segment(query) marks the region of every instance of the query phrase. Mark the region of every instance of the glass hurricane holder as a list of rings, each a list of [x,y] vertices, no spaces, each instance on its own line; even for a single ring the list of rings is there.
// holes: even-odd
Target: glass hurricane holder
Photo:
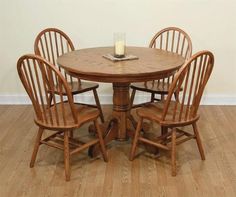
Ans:
[[[118,58],[122,58],[125,57],[125,33],[114,33],[114,57]]]

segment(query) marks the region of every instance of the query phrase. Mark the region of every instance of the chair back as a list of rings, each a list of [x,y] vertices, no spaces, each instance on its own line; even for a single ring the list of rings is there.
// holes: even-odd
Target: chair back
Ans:
[[[65,79],[57,68],[53,65],[41,57],[36,55],[25,55],[18,59],[17,66],[18,73],[24,87],[32,102],[36,116],[36,122],[40,122],[40,124],[55,127],[59,127],[68,126],[68,122],[76,124],[78,120],[77,120],[72,96],[71,91]],[[57,86],[57,94],[55,94],[55,86]],[[63,97],[63,92],[67,94]],[[70,107],[64,107],[67,105]]]
[[[155,35],[152,39],[149,45],[150,48],[156,48],[171,52],[176,53],[180,55],[186,59],[186,60],[191,57],[192,53],[192,44],[191,40],[189,36],[186,32],[179,28],[175,27],[168,27],[164,29],[163,29],[157,33]],[[174,75],[170,75],[162,79],[156,80],[153,80],[153,85],[155,81],[157,81],[157,85],[160,86],[161,83],[164,87],[165,82],[167,86],[167,88],[169,88],[169,84],[173,81]]]
[[[49,28],[42,30],[37,36],[34,45],[35,54],[40,56],[44,58],[50,62],[54,65],[56,65],[56,59],[61,55],[68,52],[75,50],[75,49],[71,40],[64,32],[58,29],[54,28]]]
[[[181,68],[175,75],[174,79],[169,89],[169,93],[165,102],[162,118],[163,121],[167,120],[171,120],[173,122],[183,122],[190,121],[197,117],[197,113],[198,109],[204,89],[211,74],[213,68],[214,62],[214,57],[212,53],[208,51],[200,51],[191,57]],[[171,101],[175,93],[179,96],[179,100],[175,102],[171,102]]]
[[[168,27],[158,32],[152,39],[149,45],[150,48],[156,48],[179,54],[180,55],[187,59],[192,55],[192,44],[191,40],[189,36],[186,32],[179,28],[175,27]]]
[[[54,28],[48,28],[43,30],[37,35],[37,36],[35,40],[34,47],[35,54],[41,56],[54,65],[57,65],[57,61],[56,63],[57,58],[65,53],[75,50],[74,46],[70,38],[62,31],[58,29]],[[73,79],[73,78],[69,75],[60,67],[58,67],[60,71],[66,79],[68,83],[69,82],[72,83]],[[79,78],[77,82],[80,82]]]

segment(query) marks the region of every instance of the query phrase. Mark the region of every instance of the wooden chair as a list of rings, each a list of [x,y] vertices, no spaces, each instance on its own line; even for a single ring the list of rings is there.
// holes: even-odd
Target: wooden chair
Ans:
[[[70,157],[78,152],[95,144],[100,143],[100,147],[105,162],[108,160],[103,138],[97,119],[100,113],[98,109],[90,107],[90,106],[74,104],[70,87],[61,73],[55,66],[39,56],[35,55],[24,55],[18,60],[17,65],[18,73],[23,85],[31,100],[35,113],[35,123],[39,127],[30,164],[30,167],[33,167],[35,162],[36,156],[40,145],[43,144],[60,149],[64,151],[64,159],[66,180],[70,181]],[[68,133],[74,129],[80,128],[84,123],[93,122],[95,126],[97,134],[97,138],[85,143],[69,137]],[[55,132],[42,140],[42,134],[45,129],[57,132]],[[55,90],[55,86],[59,87]]]
[[[58,29],[54,28],[49,28],[42,30],[37,36],[34,45],[35,54],[43,57],[53,64],[53,65],[57,65],[57,57],[65,53],[75,50],[74,46],[70,38],[62,31]],[[93,91],[93,94],[95,99],[96,105],[90,105],[98,108],[100,112],[100,118],[102,122],[104,122],[104,118],[99,99],[97,92],[97,88],[100,86],[96,83],[86,82],[82,81],[78,78],[73,77],[67,73],[63,69],[59,67],[59,70],[62,72],[66,79],[72,91],[72,95],[78,94],[90,91]]]
[[[186,59],[187,59],[191,56],[192,52],[192,43],[190,38],[187,33],[180,29],[175,27],[168,27],[158,32],[152,39],[149,45],[150,48],[156,48],[176,53],[182,56]],[[143,103],[135,105],[133,104],[135,97],[136,92],[137,90],[143,92],[150,93],[151,97],[150,101],[153,102],[156,100],[162,100],[164,99],[164,95],[167,95],[170,84],[173,80],[173,78],[174,74],[171,74],[171,75],[159,80],[147,81],[143,83],[134,83],[130,86],[132,90],[130,105],[133,108],[139,107],[146,103]],[[157,94],[161,95],[161,99],[155,97],[156,93]],[[176,97],[177,99],[177,94]]]
[[[191,139],[195,139],[197,143],[202,160],[205,160],[205,157],[197,126],[197,122],[199,118],[198,109],[204,89],[211,74],[214,62],[214,57],[212,53],[208,51],[201,51],[196,54],[187,61],[176,74],[168,92],[167,100],[149,104],[136,110],[139,117],[138,125],[136,129],[135,135],[132,146],[130,156],[130,160],[133,160],[138,142],[141,142],[159,148],[166,150],[171,151],[172,175],[176,176],[176,145],[180,144]],[[150,120],[160,125],[163,133],[155,139],[148,139],[140,134],[144,118]],[[184,126],[191,125],[193,129],[193,134],[185,131],[178,127],[186,127]],[[180,95],[179,100],[173,100],[173,98],[175,91]],[[181,92],[181,88],[184,90]]]

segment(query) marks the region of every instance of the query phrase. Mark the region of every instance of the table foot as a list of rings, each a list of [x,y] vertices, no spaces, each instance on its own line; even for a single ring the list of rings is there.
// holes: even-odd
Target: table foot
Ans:
[[[131,139],[134,137],[135,129],[137,123],[133,116],[130,114],[128,115],[127,116],[127,123],[126,134],[126,138],[118,138],[119,125],[120,125],[119,121],[120,121],[119,117],[115,116],[110,118],[110,121],[106,121],[105,123],[100,125],[101,131],[103,131],[104,142],[106,146],[109,143],[114,140],[121,141],[127,141],[130,137]],[[93,157],[97,157],[100,153],[100,146],[101,145],[97,144],[88,148],[88,155],[93,158]],[[159,149],[153,146],[147,144],[143,144],[143,145],[147,152],[151,153],[156,155],[159,154]],[[143,131],[143,135],[149,138],[150,137],[148,132],[150,128],[150,127],[149,123],[145,122],[144,122],[142,130]],[[96,132],[93,124],[89,126],[89,133],[94,134],[94,136]]]
[[[103,132],[103,136],[105,145],[114,140],[117,138],[118,122],[115,118],[114,118],[110,120],[109,123],[107,122],[103,125],[101,125],[101,129]],[[99,144],[95,144],[97,145],[90,146],[88,151],[88,155],[91,157],[95,157],[99,155],[100,153],[100,146]],[[89,129],[90,134],[92,132],[94,132],[91,125]]]

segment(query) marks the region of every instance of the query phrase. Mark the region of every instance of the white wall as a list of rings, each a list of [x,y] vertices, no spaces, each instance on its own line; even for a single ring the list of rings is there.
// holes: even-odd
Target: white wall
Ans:
[[[26,95],[18,78],[16,70],[16,62],[19,57],[26,53],[32,53],[34,40],[38,32],[47,27],[56,27],[65,31],[71,38],[77,48],[81,48],[112,45],[113,32],[120,31],[126,32],[127,41],[128,45],[147,46],[154,33],[167,26],[177,26],[184,29],[189,34],[192,39],[194,52],[203,49],[211,50],[215,56],[215,67],[211,78],[208,84],[205,94],[208,103],[236,104],[236,19],[235,15],[236,9],[236,0],[125,0],[42,0],[38,1],[28,0],[0,0],[0,63],[1,67],[0,76],[0,103],[9,102],[7,103],[16,102],[13,96],[22,95]],[[111,84],[101,84],[99,91],[101,98],[106,95],[112,95]]]

